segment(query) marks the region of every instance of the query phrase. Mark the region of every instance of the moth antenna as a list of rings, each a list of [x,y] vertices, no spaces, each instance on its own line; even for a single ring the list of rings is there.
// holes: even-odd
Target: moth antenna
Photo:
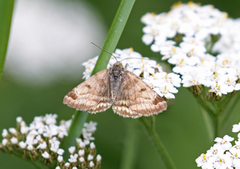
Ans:
[[[123,60],[132,59],[148,59],[146,58],[142,58],[144,57],[140,58],[125,58],[120,61],[121,63]]]
[[[92,42],[90,43],[102,50],[109,54],[115,58],[116,62],[118,62],[116,56],[115,56],[111,53],[107,51],[99,46]]]

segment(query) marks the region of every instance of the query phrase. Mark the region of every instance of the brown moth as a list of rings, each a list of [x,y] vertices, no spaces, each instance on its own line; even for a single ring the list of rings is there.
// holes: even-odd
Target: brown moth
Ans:
[[[129,71],[125,70],[121,62],[116,62],[111,68],[103,70],[95,74],[85,81],[77,86],[64,97],[63,103],[77,110],[89,111],[87,112],[92,113],[96,113],[101,112],[107,110],[111,105],[114,112],[124,117],[128,117],[137,118],[143,116],[148,116],[152,115],[157,114],[167,109],[167,105],[166,101],[162,98],[144,82],[137,76],[133,73]]]

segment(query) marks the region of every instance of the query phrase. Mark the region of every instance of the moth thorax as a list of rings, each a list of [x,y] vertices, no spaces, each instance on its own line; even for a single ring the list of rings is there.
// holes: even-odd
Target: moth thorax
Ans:
[[[118,62],[116,63],[112,66],[112,67],[110,71],[110,75],[116,80],[120,78],[122,75],[124,71],[123,65],[119,62]]]

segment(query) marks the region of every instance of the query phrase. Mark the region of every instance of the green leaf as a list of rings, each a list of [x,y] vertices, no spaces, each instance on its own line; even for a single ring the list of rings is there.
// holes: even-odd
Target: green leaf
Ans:
[[[14,0],[1,0],[0,3],[0,80],[1,78],[4,66],[6,55],[8,44],[9,37],[11,25],[12,16],[14,4]]]

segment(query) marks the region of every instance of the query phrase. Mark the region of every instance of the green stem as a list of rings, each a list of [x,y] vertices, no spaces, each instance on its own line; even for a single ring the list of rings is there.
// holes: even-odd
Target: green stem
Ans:
[[[137,121],[133,119],[130,121],[128,121],[127,133],[126,138],[124,142],[124,146],[121,161],[120,169],[130,169],[135,168],[134,166],[137,153],[138,137],[137,128],[138,127],[136,122]]]
[[[176,169],[176,168],[172,160],[164,146],[162,142],[158,136],[155,130],[155,129],[150,126],[146,117],[142,117],[138,119],[140,120],[141,124],[142,123],[148,134],[150,138],[155,146],[156,149],[167,169]]]
[[[216,118],[214,117],[210,117],[211,114],[210,114],[206,111],[207,110],[202,107],[204,106],[199,105],[201,112],[203,124],[206,129],[207,134],[209,141],[209,142],[211,145],[215,137],[216,131],[215,129],[216,125],[213,125],[217,122],[213,120]]]
[[[119,7],[108,34],[105,42],[103,48],[104,49],[109,52],[112,53],[116,47],[124,28],[131,11],[135,0],[122,0]],[[82,131],[81,130],[84,123],[86,119],[88,114],[87,112],[83,112],[77,111],[74,116],[72,120],[72,124],[71,125],[68,133],[69,133],[67,138],[65,138],[63,143],[61,146],[65,151],[64,155],[64,159],[67,159],[69,154],[68,149],[71,146],[76,144],[76,137],[80,136]],[[106,61],[106,57],[108,61],[109,60],[111,56],[105,52],[101,50],[98,60],[92,73],[93,74],[94,74],[106,68],[108,63]]]
[[[135,2],[135,0],[122,0],[119,6],[118,10],[112,23],[111,27],[109,31],[105,42],[103,48],[104,49],[110,53],[113,53],[116,47],[122,33],[126,24],[131,11]],[[102,50],[100,54],[99,58],[95,67],[93,71],[93,74],[97,73],[97,72],[106,68],[107,66],[106,59],[109,60],[111,56],[106,52]]]
[[[224,126],[228,121],[232,112],[233,112],[233,110],[237,104],[240,98],[240,92],[238,91],[234,97],[233,99],[232,97],[233,102],[232,100],[229,105],[227,107],[222,115],[221,119],[221,123],[222,125],[220,126],[224,127]]]
[[[217,115],[216,117],[211,120],[213,120],[214,128],[214,136],[213,140],[212,140],[213,142],[214,138],[218,137],[219,135],[220,137],[219,131],[220,133],[220,122],[219,118],[220,120],[220,115]]]
[[[202,118],[203,123],[206,128],[207,135],[210,143],[212,144],[215,137],[217,137],[219,134],[219,118],[221,113],[212,105],[209,104],[205,98],[206,91],[206,89],[204,93],[203,91],[201,95],[194,95],[194,96],[200,107]]]
[[[150,125],[151,129],[155,130],[155,116],[151,116],[149,117],[150,119]]]
[[[199,95],[194,95],[193,93],[193,95],[197,101],[202,107],[204,110],[205,108],[205,111],[210,113],[213,114],[214,114],[214,110],[208,105],[205,98],[202,97],[204,97],[203,94]],[[188,89],[191,93],[191,89],[189,88]],[[203,93],[205,93],[204,91]]]
[[[12,16],[14,5],[14,0],[1,0],[0,3],[0,80],[1,78],[4,66],[6,55],[8,43],[10,31],[11,25]]]
[[[64,159],[67,160],[69,156],[69,153],[68,148],[71,146],[75,146],[76,144],[76,138],[79,138],[82,132],[82,129],[85,122],[87,118],[88,112],[86,112],[76,111],[72,119],[72,122],[68,132],[68,136],[64,138],[64,140],[61,146],[65,151],[63,155]]]

